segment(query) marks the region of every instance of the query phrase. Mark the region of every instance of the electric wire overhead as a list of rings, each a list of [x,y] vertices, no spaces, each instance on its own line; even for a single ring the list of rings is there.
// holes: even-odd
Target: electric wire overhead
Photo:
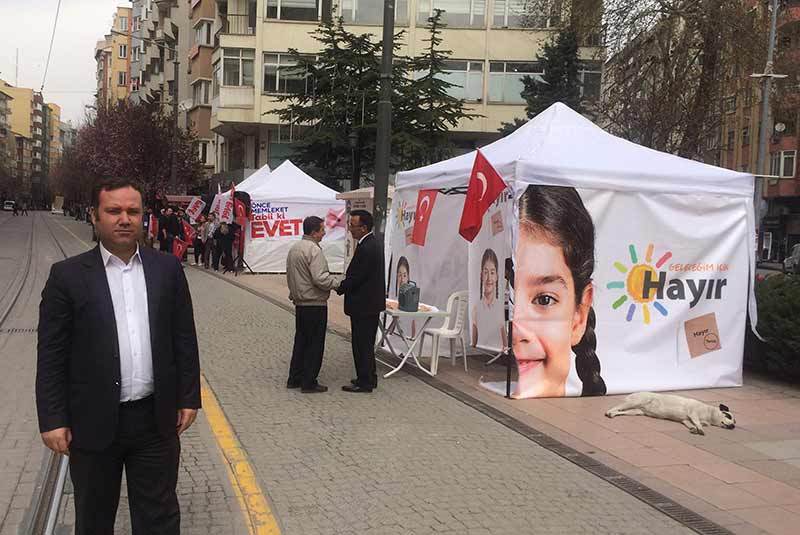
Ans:
[[[54,40],[58,20],[60,11],[61,0],[58,0],[57,8],[54,21],[48,53],[42,82],[40,92],[44,90],[44,87],[49,66]]]

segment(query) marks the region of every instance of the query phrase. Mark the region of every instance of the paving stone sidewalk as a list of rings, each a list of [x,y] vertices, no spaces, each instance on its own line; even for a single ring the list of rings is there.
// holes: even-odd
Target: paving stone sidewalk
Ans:
[[[369,395],[344,393],[339,388],[353,376],[349,342],[329,333],[320,381],[332,388],[327,394],[306,395],[285,388],[295,318],[285,310],[199,270],[189,268],[199,338],[204,356],[204,371],[257,472],[285,534],[394,533],[510,534],[529,533],[690,533],[684,527],[645,504],[467,406],[416,379],[402,373],[380,383],[378,390]]]

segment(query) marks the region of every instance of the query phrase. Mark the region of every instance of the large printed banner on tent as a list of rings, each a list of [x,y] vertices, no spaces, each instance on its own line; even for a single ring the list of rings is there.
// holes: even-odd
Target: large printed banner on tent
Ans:
[[[612,394],[639,391],[736,386],[742,383],[742,352],[748,291],[750,236],[747,231],[747,198],[735,199],[711,195],[684,195],[517,184],[514,263],[515,271],[513,327],[513,346],[520,375],[512,390],[516,398]]]
[[[497,353],[507,347],[507,335],[505,325],[505,305],[509,288],[505,271],[506,259],[511,259],[511,230],[513,223],[513,196],[510,190],[505,190],[484,215],[482,227],[473,241],[469,243],[468,262],[469,292],[469,338],[471,346],[493,353]]]
[[[344,259],[344,245],[345,227],[340,219],[328,217],[330,213],[341,213],[343,203],[335,202],[329,205],[322,204],[275,202],[261,201],[254,199],[251,204],[251,214],[246,233],[245,260],[254,272],[286,272],[286,255],[293,244],[303,236],[303,220],[310,216],[319,216],[323,221],[327,232],[320,245],[326,255],[331,271],[341,272]]]

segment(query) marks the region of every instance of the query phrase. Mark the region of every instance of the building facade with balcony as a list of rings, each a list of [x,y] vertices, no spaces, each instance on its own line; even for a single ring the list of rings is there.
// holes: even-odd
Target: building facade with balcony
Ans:
[[[188,53],[191,106],[187,113],[187,125],[195,135],[195,151],[208,176],[213,175],[216,150],[215,136],[211,128],[211,107],[213,74],[212,61],[214,50],[214,29],[217,22],[217,5],[215,0],[189,0],[189,13],[191,36],[191,45]]]
[[[103,39],[98,41],[95,48],[95,58],[97,65],[97,97],[98,103],[108,104],[127,99],[131,93],[131,89],[132,13],[132,9],[128,7],[118,7],[113,16],[110,31]]]
[[[212,64],[211,128],[215,139],[215,168],[220,179],[237,179],[268,163],[273,167],[290,156],[294,132],[290,125],[282,124],[276,112],[282,105],[275,98],[298,81],[286,72],[292,66],[287,53],[290,47],[311,56],[319,50],[309,34],[315,30],[322,15],[322,3],[318,0],[216,0],[217,12],[212,28],[215,37]],[[459,86],[451,89],[453,95],[465,100],[467,111],[483,116],[462,121],[451,131],[451,138],[461,150],[469,150],[498,138],[502,124],[525,116],[525,104],[521,94],[523,76],[542,74],[541,65],[535,60],[560,23],[562,14],[554,13],[538,19],[537,27],[531,29],[530,18],[519,11],[525,2],[509,0],[397,0],[396,5],[396,31],[405,31],[398,55],[417,56],[423,51],[428,34],[426,23],[435,8],[445,9],[442,48],[453,51],[447,65],[447,80]],[[342,16],[349,30],[357,34],[372,33],[378,41],[382,33],[383,0],[343,0],[334,4],[334,16]],[[580,52],[585,64],[581,74],[586,99],[597,99],[600,93],[602,48],[582,47]]]

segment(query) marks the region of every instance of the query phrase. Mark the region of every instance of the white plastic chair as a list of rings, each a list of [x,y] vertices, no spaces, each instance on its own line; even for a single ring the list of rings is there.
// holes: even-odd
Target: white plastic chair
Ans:
[[[420,347],[424,347],[424,336],[432,336],[431,374],[435,375],[438,370],[438,363],[441,339],[448,339],[450,343],[451,363],[455,365],[457,343],[461,343],[461,350],[464,361],[464,367],[467,372],[467,361],[465,344],[463,338],[463,333],[466,322],[466,317],[468,305],[468,291],[459,291],[450,295],[447,306],[448,316],[440,328],[426,328],[421,335]]]

